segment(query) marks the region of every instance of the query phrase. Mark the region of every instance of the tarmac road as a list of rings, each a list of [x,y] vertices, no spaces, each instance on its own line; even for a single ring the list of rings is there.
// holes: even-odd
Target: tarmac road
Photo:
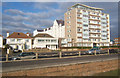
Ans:
[[[2,64],[2,72],[7,72],[21,70],[30,69],[39,68],[50,67],[55,66],[68,65],[72,64],[85,63],[91,62],[102,61],[116,59],[118,59],[118,54],[111,54],[109,55],[104,55],[90,56],[76,57],[63,58],[59,59],[61,58],[48,59],[34,60],[20,61],[5,62],[1,62],[0,65]]]

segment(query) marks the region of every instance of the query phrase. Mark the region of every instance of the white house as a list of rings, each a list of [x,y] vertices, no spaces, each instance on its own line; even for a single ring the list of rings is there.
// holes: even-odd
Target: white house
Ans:
[[[6,44],[8,44],[14,49],[22,50],[25,49],[32,49],[32,39],[29,35],[29,33],[25,34],[20,32],[14,32],[11,34],[10,35],[8,31],[7,33]]]
[[[0,48],[4,47],[3,46],[3,37],[4,36],[0,35]]]
[[[33,44],[33,48],[46,48],[50,49],[55,50],[58,48],[58,38],[55,38],[50,35],[46,33],[40,33],[36,35],[35,34]]]
[[[50,27],[42,30],[37,30],[33,31],[33,36],[34,36],[39,33],[46,33],[56,38],[64,38],[65,36],[65,30],[64,21],[62,20],[55,20],[53,24],[54,25]]]

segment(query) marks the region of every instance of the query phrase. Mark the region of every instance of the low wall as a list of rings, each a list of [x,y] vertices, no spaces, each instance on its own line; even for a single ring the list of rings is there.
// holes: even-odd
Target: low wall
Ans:
[[[107,61],[93,62],[89,63],[77,64],[72,65],[60,66],[52,67],[40,68],[28,70],[15,71],[13,72],[2,73],[3,76],[88,76],[92,75],[96,73],[104,72],[112,70],[118,69],[118,60],[111,60]]]

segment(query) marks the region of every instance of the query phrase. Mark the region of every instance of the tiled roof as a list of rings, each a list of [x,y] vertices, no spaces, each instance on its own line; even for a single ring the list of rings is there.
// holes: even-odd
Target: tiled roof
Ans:
[[[56,20],[59,26],[59,24],[62,24],[62,27],[64,25],[64,21],[62,20]]]
[[[26,34],[19,32],[14,32],[7,37],[8,38],[31,38],[31,37],[26,35]]]
[[[44,38],[42,37],[47,38],[54,38],[54,37],[46,33],[40,33],[36,35],[35,34],[34,38],[37,37],[41,37]]]
[[[0,35],[1,38],[3,36],[1,35]]]

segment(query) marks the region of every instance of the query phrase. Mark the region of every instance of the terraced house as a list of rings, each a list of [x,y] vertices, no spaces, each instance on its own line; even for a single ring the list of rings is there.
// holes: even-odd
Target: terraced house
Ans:
[[[86,5],[80,4],[76,4],[72,6],[73,7],[68,8],[67,12],[64,14],[65,18],[64,21],[65,19],[65,38],[66,38],[68,42],[67,45],[68,47],[75,46],[94,47],[92,46],[109,46],[110,40],[110,27],[109,14],[105,13],[103,13],[103,10],[105,10],[101,8],[91,7]]]

